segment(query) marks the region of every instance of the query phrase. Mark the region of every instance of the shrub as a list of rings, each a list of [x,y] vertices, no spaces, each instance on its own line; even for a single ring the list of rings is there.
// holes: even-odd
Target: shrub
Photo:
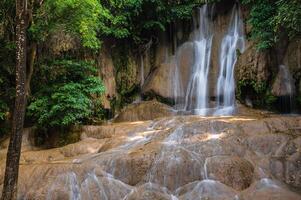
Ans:
[[[86,120],[93,115],[95,106],[98,105],[98,100],[97,95],[101,95],[104,91],[104,87],[101,81],[97,76],[95,67],[93,67],[92,63],[82,61],[78,62],[71,60],[61,60],[59,61],[55,61],[47,65],[42,65],[36,75],[34,87],[35,92],[28,107],[28,116],[33,117],[33,119],[37,121],[38,126],[45,128],[58,127],[67,127],[73,124],[83,123]]]

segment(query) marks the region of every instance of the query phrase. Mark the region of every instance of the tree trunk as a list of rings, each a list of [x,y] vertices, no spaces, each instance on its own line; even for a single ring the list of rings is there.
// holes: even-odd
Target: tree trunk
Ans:
[[[12,130],[7,154],[5,175],[4,180],[3,191],[1,199],[4,200],[17,200],[17,187],[18,179],[19,163],[21,150],[22,136],[22,132],[24,120],[26,101],[25,85],[26,77],[26,18],[26,0],[16,0],[16,95],[14,112],[12,126]]]

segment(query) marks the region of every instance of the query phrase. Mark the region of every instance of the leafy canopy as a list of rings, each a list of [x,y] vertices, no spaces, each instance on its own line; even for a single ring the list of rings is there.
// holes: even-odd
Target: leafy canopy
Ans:
[[[242,0],[243,3],[249,5],[251,9],[250,17],[248,21],[252,27],[251,38],[258,41],[258,49],[264,49],[272,47],[279,40],[280,34],[284,33],[289,36],[290,39],[294,38],[297,35],[301,35],[301,4],[300,0],[289,0],[291,1],[283,0]]]
[[[39,8],[34,14],[34,22],[30,28],[30,32],[33,38],[37,40],[44,40],[49,34],[58,30],[59,29],[63,29],[72,34],[81,38],[83,46],[93,49],[96,49],[100,47],[100,42],[97,36],[97,32],[99,29],[99,27],[101,12],[103,12],[101,5],[98,0],[45,0]]]

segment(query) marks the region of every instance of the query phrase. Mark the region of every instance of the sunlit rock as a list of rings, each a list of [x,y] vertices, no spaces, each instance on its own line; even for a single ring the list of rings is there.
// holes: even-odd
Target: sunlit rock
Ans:
[[[216,180],[221,182],[237,190],[242,190],[248,188],[251,183],[253,178],[254,168],[250,162],[244,159],[238,157],[220,156],[216,156],[214,157],[207,158],[206,163],[206,176],[210,179]]]
[[[141,121],[152,120],[157,118],[170,116],[174,115],[172,108],[162,103],[160,103],[156,101],[146,101],[148,102],[143,102],[132,104],[123,109],[117,116],[114,120],[116,122],[137,121]]]

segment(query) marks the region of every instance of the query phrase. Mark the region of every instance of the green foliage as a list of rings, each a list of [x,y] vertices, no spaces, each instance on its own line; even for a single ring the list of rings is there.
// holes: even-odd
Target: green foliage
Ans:
[[[206,3],[205,0],[176,0],[178,1],[170,0],[105,0],[101,1],[102,9],[100,22],[100,36],[102,37],[127,38],[133,39],[137,43],[141,43],[145,40],[149,39],[151,31],[165,30],[168,24],[178,19],[186,19],[192,17],[192,10],[197,6]],[[216,1],[209,1],[211,2],[217,2]]]
[[[264,108],[273,109],[277,100],[277,97],[276,97],[272,94],[270,89],[267,83],[265,82],[258,82],[254,80],[239,80],[237,84],[237,97],[240,101],[244,101],[244,98],[248,95],[252,100],[255,106],[260,108]]]
[[[104,87],[100,79],[96,75],[96,70],[90,62],[77,62],[70,60],[61,60],[59,61],[55,61],[47,65],[42,65],[36,75],[34,80],[36,87],[34,88],[35,92],[28,108],[28,116],[36,119],[39,126],[44,128],[57,127],[67,127],[73,124],[81,123],[83,122],[93,115],[93,109],[98,100],[96,97],[104,93]]]
[[[242,3],[249,5],[251,9],[250,18],[248,21],[252,27],[251,38],[258,41],[258,49],[266,49],[271,47],[278,41],[281,34],[284,33],[291,38],[297,35],[301,34],[301,4],[300,0],[289,0],[291,1],[283,0],[243,0]]]
[[[1,100],[0,101],[0,140],[3,135],[7,134],[8,130],[7,123],[6,123],[8,115],[9,110],[8,106],[5,101]]]
[[[238,84],[238,90],[237,94],[239,98],[242,94],[242,88],[245,87],[249,86],[258,94],[263,94],[266,90],[267,86],[266,83],[262,82],[258,82],[254,80],[249,80],[243,79],[245,80],[239,80],[237,86]]]
[[[0,47],[1,45],[0,52],[0,125],[4,123],[7,118],[9,112],[13,102],[15,94],[14,77],[15,70],[14,69],[14,58],[15,52],[14,54],[15,47],[14,43],[11,42],[5,39],[0,37]]]
[[[32,36],[35,40],[44,40],[49,34],[54,32],[59,29],[63,29],[68,32],[72,34],[81,38],[83,46],[93,49],[96,49],[100,47],[100,42],[97,37],[97,32],[99,28],[100,21],[99,20],[102,13],[102,8],[98,0],[45,0],[39,9],[35,12],[34,17],[34,22],[30,28],[30,32]]]
[[[7,26],[8,24],[12,25],[13,24],[10,24],[14,22],[15,6],[15,1],[13,0],[1,0],[0,3],[0,24]]]
[[[14,72],[15,72],[14,68],[15,64],[14,65],[15,55],[15,45],[13,41],[15,28],[15,0],[1,0],[0,3],[0,138],[8,133],[9,129],[8,116],[9,116],[14,98],[15,84],[14,86],[15,81]]]
[[[265,95],[264,97],[265,103],[268,107],[270,110],[272,107],[276,102],[278,98],[271,93],[270,90],[268,90]]]
[[[116,87],[118,95],[116,99],[112,99],[111,105],[114,109],[119,110],[124,106],[134,101],[135,100],[135,96],[139,91],[140,86],[138,85],[136,80],[138,71],[137,67],[134,60],[134,57],[130,50],[131,48],[132,47],[127,44],[120,44],[120,46],[114,49],[112,56],[114,67],[116,82]]]
[[[290,38],[292,38],[297,35],[301,33],[301,4],[300,0],[289,0],[291,1],[283,0],[278,0],[276,3],[278,10],[277,14],[274,18],[273,25],[274,23],[274,32],[282,31],[280,29],[284,28],[288,34]]]
[[[6,117],[8,111],[8,107],[6,103],[0,100],[0,121],[4,121]]]

